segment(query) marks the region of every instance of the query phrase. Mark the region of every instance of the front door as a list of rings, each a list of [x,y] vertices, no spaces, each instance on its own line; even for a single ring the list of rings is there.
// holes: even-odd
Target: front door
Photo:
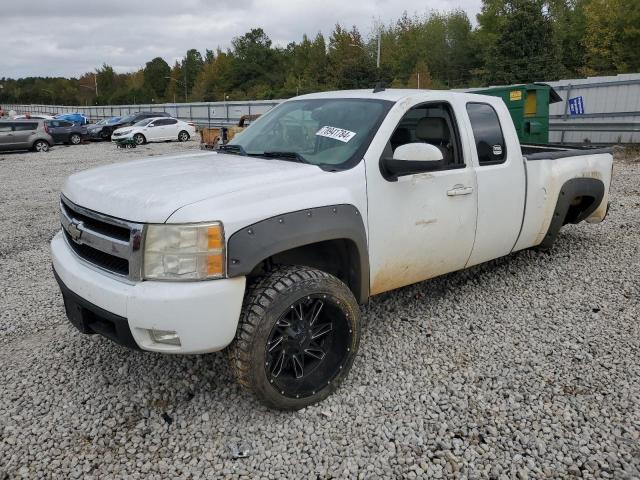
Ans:
[[[162,139],[163,126],[160,120],[155,120],[146,126],[144,134],[147,141],[157,141]]]
[[[367,159],[367,176],[371,293],[376,294],[463,268],[472,252],[476,225],[477,207],[476,176],[470,158],[470,148],[465,138],[461,138],[453,107],[445,101],[414,105],[406,111],[388,141],[383,156],[390,156],[399,145],[420,142],[436,145],[442,151],[445,163],[441,170],[400,177],[396,182],[385,179],[380,170],[380,163],[373,158]]]

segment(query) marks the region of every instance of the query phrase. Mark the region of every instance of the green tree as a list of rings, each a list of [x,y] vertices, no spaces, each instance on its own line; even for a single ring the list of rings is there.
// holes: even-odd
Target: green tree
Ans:
[[[282,54],[275,49],[271,48],[272,41],[261,28],[255,28],[241,37],[237,37],[232,40],[232,49],[230,54],[233,59],[231,67],[231,87],[237,92],[245,92],[241,95],[247,95],[249,91],[254,91],[263,98],[271,98],[273,94],[273,88],[284,84],[284,75],[282,69]]]
[[[186,83],[188,92],[191,91],[198,75],[204,66],[204,62],[201,53],[195,49],[189,49],[182,61],[182,76],[181,81]]]
[[[502,84],[523,83],[557,79],[562,71],[559,48],[552,19],[547,10],[547,6],[543,0],[505,0],[501,8],[497,10],[497,16],[502,18],[496,22],[497,28],[495,44],[490,47],[486,61],[488,82]]]
[[[146,63],[144,70],[144,87],[149,91],[153,93],[153,98],[159,100],[164,97],[168,84],[170,81],[169,77],[171,72],[171,69],[165,60],[160,57],[157,57]]]
[[[351,30],[347,30],[337,24],[330,38],[328,52],[329,84],[338,89],[366,88],[371,87],[376,83],[378,75],[372,54],[366,47],[362,37],[357,28],[353,26]]]

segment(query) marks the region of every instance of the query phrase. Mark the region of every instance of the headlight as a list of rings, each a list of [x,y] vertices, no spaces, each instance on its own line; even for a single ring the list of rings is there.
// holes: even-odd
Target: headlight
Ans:
[[[144,255],[144,278],[156,280],[200,280],[223,277],[225,272],[224,230],[221,222],[213,222],[205,224],[188,224],[178,225],[160,224],[148,225],[146,232]]]
[[[118,131],[117,133],[120,135],[126,135],[132,132],[130,131],[132,130],[126,130],[122,131]]]

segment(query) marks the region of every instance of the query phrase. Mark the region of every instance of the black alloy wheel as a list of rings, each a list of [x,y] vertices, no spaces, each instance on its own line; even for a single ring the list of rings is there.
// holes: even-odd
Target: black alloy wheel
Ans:
[[[285,410],[296,410],[321,401],[335,391],[348,374],[357,352],[360,336],[360,311],[354,295],[342,281],[326,272],[302,266],[281,266],[253,280],[247,289],[236,337],[229,349],[230,366],[239,383],[269,407]]]

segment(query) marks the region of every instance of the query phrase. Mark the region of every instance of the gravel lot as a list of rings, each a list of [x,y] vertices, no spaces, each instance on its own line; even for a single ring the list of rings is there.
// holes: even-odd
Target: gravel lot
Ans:
[[[640,159],[633,155],[616,159],[610,216],[603,224],[566,226],[551,253],[524,251],[490,263],[374,298],[363,311],[364,331],[360,352],[348,381],[325,402],[296,413],[267,411],[232,382],[224,354],[180,357],[129,351],[97,336],[82,336],[68,323],[50,267],[48,242],[58,229],[57,198],[63,179],[70,173],[101,164],[195,148],[198,143],[153,145],[121,152],[108,143],[56,148],[47,154],[23,153],[0,154],[0,478],[211,478],[244,476],[248,478],[544,478],[640,478],[640,250]]]

